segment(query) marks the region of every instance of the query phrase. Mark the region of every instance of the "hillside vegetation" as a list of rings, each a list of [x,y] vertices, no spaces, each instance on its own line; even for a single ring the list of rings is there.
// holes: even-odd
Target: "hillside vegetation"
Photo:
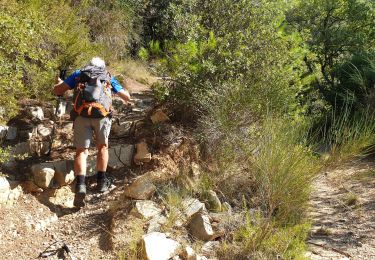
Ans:
[[[305,250],[305,240],[309,230],[309,222],[305,215],[312,182],[320,171],[339,163],[374,151],[375,139],[375,2],[360,0],[294,0],[290,1],[244,0],[104,0],[0,0],[0,121],[6,122],[18,113],[18,100],[27,98],[52,101],[51,89],[58,71],[66,69],[70,71],[83,65],[94,55],[103,57],[111,67],[127,76],[136,77],[137,71],[125,66],[150,67],[155,74],[164,78],[153,84],[152,88],[159,103],[171,111],[172,119],[192,131],[201,148],[200,162],[205,172],[196,189],[181,186],[177,188],[204,195],[207,190],[218,190],[235,208],[247,212],[247,221],[233,227],[233,232],[225,238],[225,246],[220,249],[218,256],[223,259],[276,258],[290,259],[302,256]],[[7,152],[1,148],[0,161],[6,159]]]

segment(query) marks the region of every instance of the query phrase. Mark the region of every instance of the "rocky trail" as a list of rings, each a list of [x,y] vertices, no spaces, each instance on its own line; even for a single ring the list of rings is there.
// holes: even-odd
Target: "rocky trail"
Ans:
[[[309,250],[309,257],[312,259],[375,259],[375,158],[373,156],[364,159],[347,163],[334,170],[322,174],[316,181],[313,192],[310,213],[313,223],[311,234],[308,240]]]
[[[0,177],[0,259],[170,259],[211,259],[220,242],[214,240],[224,235],[223,227],[229,217],[230,205],[222,203],[214,191],[210,191],[206,201],[202,202],[191,194],[171,201],[166,201],[166,194],[174,195],[174,189],[166,190],[182,171],[189,185],[194,185],[194,179],[201,173],[198,165],[199,153],[197,146],[183,129],[171,123],[165,108],[157,108],[149,87],[129,79],[126,84],[132,95],[134,107],[124,106],[120,100],[114,100],[114,113],[109,148],[108,172],[115,180],[109,192],[100,194],[95,191],[95,149],[90,149],[88,168],[86,206],[81,209],[73,208],[74,174],[73,170],[74,148],[72,144],[72,122],[68,121],[69,102],[61,102],[59,112],[59,118],[55,120],[55,136],[52,143],[52,152],[48,155],[51,142],[54,109],[53,105],[25,101],[19,116],[0,128],[0,136],[9,147],[13,155],[29,154],[5,162],[1,166],[6,175]]]

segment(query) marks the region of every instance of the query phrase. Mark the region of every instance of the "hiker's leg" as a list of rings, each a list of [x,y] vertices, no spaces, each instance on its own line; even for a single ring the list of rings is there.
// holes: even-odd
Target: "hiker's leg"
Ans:
[[[74,144],[76,148],[76,154],[74,166],[75,175],[86,175],[86,170],[88,151],[92,137],[92,128],[90,124],[90,119],[79,116],[75,119],[74,124]]]
[[[98,153],[97,156],[97,171],[102,172],[106,172],[107,167],[108,163],[108,139],[111,127],[111,122],[110,118],[105,117],[107,118],[96,119],[92,119],[92,126],[95,132]]]
[[[84,148],[77,148],[76,151],[76,155],[74,165],[74,171],[76,176],[81,175],[85,176],[86,174],[86,169],[88,153],[88,149]]]
[[[97,163],[96,167],[97,171],[104,172],[106,172],[107,167],[108,163],[108,148],[106,144],[101,144],[97,146],[98,151],[97,158]]]

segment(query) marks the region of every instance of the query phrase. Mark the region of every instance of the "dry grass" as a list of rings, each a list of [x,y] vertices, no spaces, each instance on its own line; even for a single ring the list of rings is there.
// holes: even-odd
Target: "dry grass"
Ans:
[[[154,83],[155,82],[155,78],[150,71],[143,62],[138,61],[129,59],[120,62],[116,62],[112,64],[111,63],[111,68],[114,74],[125,74],[125,76],[133,79],[141,83],[146,85],[150,85]]]

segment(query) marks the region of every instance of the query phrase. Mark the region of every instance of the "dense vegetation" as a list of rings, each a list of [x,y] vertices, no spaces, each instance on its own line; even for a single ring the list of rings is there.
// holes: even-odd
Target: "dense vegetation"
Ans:
[[[156,96],[172,108],[177,118],[188,126],[194,126],[209,161],[217,165],[216,170],[208,174],[203,186],[220,187],[225,196],[239,202],[235,205],[258,210],[257,221],[251,220],[236,229],[234,236],[221,253],[222,257],[242,256],[295,258],[303,252],[303,242],[308,230],[305,212],[312,180],[318,171],[338,161],[360,155],[371,150],[375,142],[375,123],[373,110],[375,102],[375,2],[362,0],[294,0],[290,1],[214,0],[70,0],[0,0],[0,86],[0,111],[3,121],[17,113],[17,100],[21,98],[50,99],[50,89],[58,69],[83,65],[91,55],[103,56],[107,61],[118,62],[138,58],[157,67],[159,75],[167,76],[168,80],[153,85]],[[323,146],[331,156],[319,156]]]

